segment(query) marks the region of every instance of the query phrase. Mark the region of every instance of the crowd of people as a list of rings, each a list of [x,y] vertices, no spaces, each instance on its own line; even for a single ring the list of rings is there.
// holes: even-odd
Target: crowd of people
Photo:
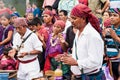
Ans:
[[[31,3],[26,4],[26,11],[24,16],[22,16],[17,11],[15,7],[8,8],[4,6],[4,1],[0,0],[0,70],[17,70],[17,80],[31,80],[35,78],[39,78],[44,76],[46,71],[50,70],[55,71],[59,65],[63,73],[63,80],[109,80],[109,77],[102,68],[102,65],[105,64],[109,69],[109,73],[112,80],[119,80],[120,74],[120,56],[119,52],[120,46],[120,8],[119,6],[115,6],[115,1],[103,0],[48,0],[44,0],[43,9],[38,8],[36,3],[30,4]],[[120,1],[116,0],[116,5],[120,2]]]

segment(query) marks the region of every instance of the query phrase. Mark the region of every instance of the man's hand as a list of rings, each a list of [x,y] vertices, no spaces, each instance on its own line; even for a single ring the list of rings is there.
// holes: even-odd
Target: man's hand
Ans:
[[[56,61],[60,62],[61,60],[61,56],[62,58],[63,54],[58,54],[55,58]]]
[[[22,58],[27,55],[28,55],[28,52],[21,52],[23,53],[19,53],[17,56],[18,58]]]
[[[75,66],[76,65],[77,66],[78,65],[77,61],[73,58],[72,59],[72,55],[68,54],[64,54],[64,55],[65,56],[61,57],[61,61],[65,64],[72,65],[70,66]]]

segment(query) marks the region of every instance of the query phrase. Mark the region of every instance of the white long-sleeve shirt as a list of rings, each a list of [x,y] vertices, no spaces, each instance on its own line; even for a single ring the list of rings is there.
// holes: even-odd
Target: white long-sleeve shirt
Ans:
[[[42,44],[35,33],[32,33],[23,44],[19,52],[18,53],[19,56],[22,52],[29,52],[35,50],[41,51],[42,53]],[[18,47],[16,46],[20,46],[21,43],[24,37],[24,40],[32,31],[31,32],[28,28],[24,36],[23,37],[23,38],[20,37],[22,36],[18,33],[15,34],[13,40],[13,48],[17,49]],[[30,60],[38,56],[37,55],[37,54],[33,55],[27,55],[22,58],[19,58],[19,60],[23,61]]]
[[[74,42],[73,49],[72,57],[77,60],[78,66],[71,66],[71,71],[76,75],[80,75],[81,73],[80,71],[83,67],[83,72],[85,73],[89,73],[94,70],[99,69],[96,71],[92,73],[98,72],[102,65],[104,50],[104,44],[102,39],[99,33],[92,27],[90,23],[88,23],[84,29],[83,32],[82,31],[79,37],[78,34],[80,32],[77,32]],[[76,55],[77,53],[78,60],[76,59]],[[76,47],[75,45],[75,41],[77,45]]]

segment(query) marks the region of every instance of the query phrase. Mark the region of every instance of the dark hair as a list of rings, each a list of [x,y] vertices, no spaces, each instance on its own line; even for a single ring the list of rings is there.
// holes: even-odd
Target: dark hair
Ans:
[[[13,49],[10,47],[7,48],[4,48],[3,50],[3,54],[8,56],[9,51]]]
[[[68,14],[69,13],[65,10],[60,10],[61,13],[62,11],[64,15],[67,16]]]
[[[42,23],[41,19],[38,18],[38,17],[34,17],[36,18],[32,18],[34,19],[30,22],[28,22],[28,26],[33,25],[37,26],[38,24],[42,25]]]
[[[108,10],[106,11],[104,11],[102,14],[102,15],[106,12],[108,13],[110,17],[110,11]]]
[[[36,2],[32,4],[35,5],[37,8],[38,4]]]
[[[52,6],[48,5],[43,8],[47,8],[47,9],[52,11],[53,7],[52,9]]]
[[[11,16],[9,13],[5,13],[0,16],[0,17],[4,16],[6,18],[9,20],[10,20]]]
[[[12,6],[11,9],[14,9],[16,7]]]

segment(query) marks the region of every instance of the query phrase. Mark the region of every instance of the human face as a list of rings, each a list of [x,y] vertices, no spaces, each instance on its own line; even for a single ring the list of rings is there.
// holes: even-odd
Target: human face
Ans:
[[[119,25],[120,23],[120,15],[116,13],[111,13],[110,16],[111,24],[114,25]]]
[[[86,21],[82,18],[71,15],[70,20],[74,28],[78,29],[82,29],[83,27],[84,21]]]
[[[18,16],[13,16],[12,18],[11,16],[11,21],[13,24],[15,20],[17,17]]]
[[[49,14],[44,14],[43,17],[44,23],[46,23],[47,24],[52,22],[52,16],[48,15]]]
[[[67,15],[66,17],[63,12],[59,12],[59,18],[64,21],[67,19]]]
[[[32,25],[29,25],[28,28],[32,31],[34,31],[36,26]]]
[[[61,27],[58,25],[54,25],[53,28],[53,33],[56,34],[57,34],[63,31]]]
[[[33,13],[28,13],[27,15],[27,19],[30,20],[32,20],[34,18]]]
[[[104,12],[103,17],[104,20],[108,19],[110,17],[108,12]]]
[[[40,30],[42,26],[38,24],[36,27],[36,31],[39,31]]]
[[[15,26],[15,28],[18,33],[23,36],[26,30],[26,28],[22,26]]]
[[[10,22],[11,21],[4,16],[2,16],[1,19],[1,23],[3,26],[7,26]]]
[[[13,12],[17,10],[16,9],[15,6],[12,10]]]

